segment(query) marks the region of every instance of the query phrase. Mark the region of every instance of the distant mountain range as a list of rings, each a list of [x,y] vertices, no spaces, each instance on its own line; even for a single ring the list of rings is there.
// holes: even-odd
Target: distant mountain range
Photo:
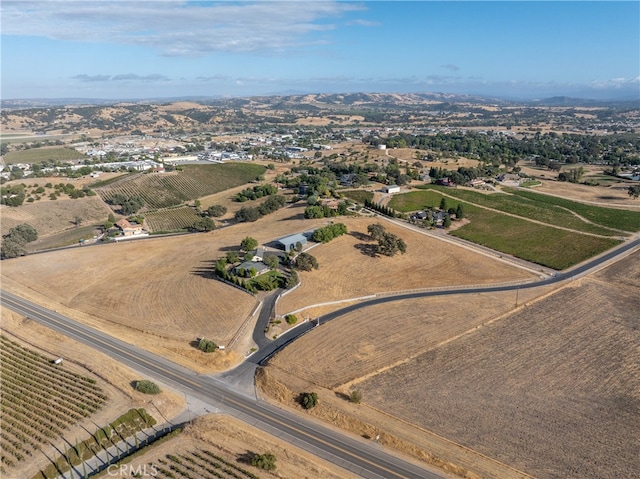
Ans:
[[[63,98],[48,99],[44,98],[24,99],[5,99],[0,101],[0,107],[7,110],[86,105],[102,106],[123,103],[170,103],[183,101],[230,106],[235,104],[237,106],[259,103],[284,107],[288,106],[315,105],[322,108],[345,106],[358,106],[364,108],[414,106],[436,103],[463,103],[480,105],[485,104],[508,105],[582,107],[590,106],[640,108],[640,100],[618,101],[607,101],[561,96],[525,101],[475,95],[467,95],[443,93],[405,93],[401,94],[379,93],[346,93],[342,94],[328,93],[312,94],[295,92],[287,95],[277,95],[242,97],[202,96],[190,96],[163,98],[131,99]]]

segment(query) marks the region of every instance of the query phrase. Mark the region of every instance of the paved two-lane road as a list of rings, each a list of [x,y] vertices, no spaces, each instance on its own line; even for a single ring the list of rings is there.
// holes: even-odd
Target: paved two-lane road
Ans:
[[[11,309],[110,356],[144,375],[201,400],[242,420],[346,469],[356,475],[367,478],[416,478],[436,479],[444,476],[421,466],[387,453],[377,444],[335,431],[302,417],[257,400],[253,396],[236,392],[226,384],[212,377],[200,376],[192,371],[142,349],[124,342],[9,293],[2,291],[2,306]]]
[[[291,443],[301,447],[362,477],[371,478],[435,478],[443,476],[420,465],[401,459],[382,450],[379,445],[337,432],[296,415],[259,401],[253,396],[234,389],[220,379],[224,378],[233,384],[233,371],[218,378],[198,375],[192,371],[130,344],[124,342],[9,293],[1,292],[2,305],[41,323],[57,331],[94,348],[127,365],[144,375],[150,377],[212,405]],[[463,288],[441,291],[427,291],[381,297],[355,304],[321,317],[316,321],[305,323],[282,335],[276,340],[263,345],[258,352],[250,357],[247,364],[237,370],[247,374],[247,366],[261,364],[279,350],[316,326],[360,308],[382,303],[421,297],[524,289],[547,285],[584,274],[638,247],[640,242],[638,238],[572,270],[544,280],[521,285]]]

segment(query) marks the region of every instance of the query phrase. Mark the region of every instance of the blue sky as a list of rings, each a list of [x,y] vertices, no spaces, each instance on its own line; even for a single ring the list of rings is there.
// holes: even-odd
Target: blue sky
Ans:
[[[640,2],[567,2],[351,1],[217,2],[168,0],[52,1],[2,0],[0,7],[2,33],[1,98],[86,98],[129,99],[188,96],[237,96],[307,92],[435,92],[476,94],[516,98],[539,98],[558,95],[603,99],[640,98]]]

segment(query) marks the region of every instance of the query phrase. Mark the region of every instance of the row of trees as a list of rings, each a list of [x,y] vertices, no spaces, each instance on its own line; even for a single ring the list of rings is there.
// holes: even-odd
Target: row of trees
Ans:
[[[377,204],[371,200],[365,198],[364,205],[365,207],[373,210],[383,215],[390,217],[396,217],[395,210],[386,206]]]
[[[253,222],[264,216],[273,212],[283,207],[286,202],[284,196],[275,195],[269,197],[264,203],[257,207],[243,207],[238,211],[236,212],[235,217],[236,221],[241,222]]]
[[[240,202],[244,202],[250,200],[255,200],[262,197],[266,196],[275,195],[278,191],[276,186],[269,184],[265,184],[263,185],[257,185],[252,188],[248,188],[242,191],[236,195],[236,201]]]

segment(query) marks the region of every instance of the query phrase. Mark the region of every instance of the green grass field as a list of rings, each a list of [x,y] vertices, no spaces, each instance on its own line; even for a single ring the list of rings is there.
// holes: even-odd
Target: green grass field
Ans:
[[[393,196],[389,203],[389,206],[397,211],[405,213],[420,210],[426,208],[430,208],[439,207],[441,201],[443,197],[437,190],[419,190]],[[456,208],[459,202],[450,198],[446,198],[447,208]]]
[[[606,227],[614,228],[630,232],[635,232],[640,231],[640,212],[614,208],[609,208],[585,204],[565,199],[537,193],[509,188],[504,190],[510,193],[540,203],[557,206],[569,209],[593,222]]]
[[[364,204],[365,200],[371,201],[373,198],[373,192],[364,190],[347,190],[339,192],[344,195],[344,196],[353,200],[359,203]]]
[[[481,203],[475,196],[480,195],[483,199],[487,196],[471,191],[431,186],[425,189],[394,196],[389,205],[400,212],[408,212],[430,207],[439,207],[442,197],[440,190],[448,194],[459,196],[459,201],[446,197],[446,208],[456,208],[459,203],[464,204],[465,216],[471,221],[450,234],[516,257],[558,270],[566,269],[617,245],[621,241],[611,238],[598,237],[559,229],[552,225],[566,226],[559,220],[579,221],[580,226],[589,225],[584,229],[593,229],[610,236],[616,233],[584,222],[567,211],[552,205],[536,207],[536,203],[525,198],[507,194],[491,195],[493,204],[483,200],[486,205],[498,209],[502,208],[514,211],[526,211],[540,221],[548,222],[547,226],[476,206],[464,200]]]
[[[442,191],[463,201],[498,210],[551,225],[555,225],[584,232],[607,236],[619,236],[620,232],[606,228],[602,223],[592,224],[583,220],[575,215],[580,213],[573,208],[569,208],[535,199],[530,198],[524,195],[499,193],[485,194],[470,190],[454,189],[428,185],[430,190]],[[516,193],[523,190],[511,189]],[[536,197],[545,196],[533,193]]]
[[[534,223],[521,219],[465,204],[465,213],[470,222],[450,234],[516,257],[558,270],[562,270],[584,261],[621,243],[621,241],[611,238],[598,237],[576,233]]]
[[[71,148],[63,147],[43,147],[39,148],[34,148],[26,150],[15,151],[7,153],[3,158],[8,165],[20,163],[28,164],[39,163],[45,161],[63,161],[83,159],[87,157],[85,155]]]

